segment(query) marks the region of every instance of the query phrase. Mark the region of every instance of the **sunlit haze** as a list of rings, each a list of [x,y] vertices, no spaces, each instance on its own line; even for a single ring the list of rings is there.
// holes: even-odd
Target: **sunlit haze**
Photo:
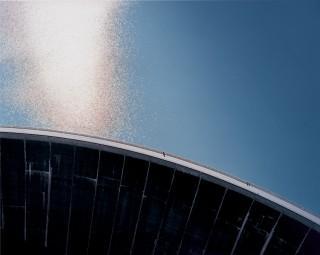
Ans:
[[[25,4],[13,7],[9,15],[19,14],[19,19],[12,17],[6,26],[10,30],[17,27],[9,37],[19,37],[22,32],[24,36],[10,49],[15,52],[18,47],[22,51],[15,58],[23,58],[23,68],[20,82],[11,93],[15,93],[16,106],[22,111],[27,111],[36,121],[49,128],[56,128],[61,130],[101,135],[115,135],[115,132],[120,132],[129,121],[128,113],[126,109],[126,92],[122,75],[125,71],[125,66],[121,62],[121,51],[119,47],[118,36],[119,25],[118,20],[121,13],[121,4],[116,2],[76,3],[72,2],[58,3],[40,3]],[[122,73],[118,71],[121,65]]]

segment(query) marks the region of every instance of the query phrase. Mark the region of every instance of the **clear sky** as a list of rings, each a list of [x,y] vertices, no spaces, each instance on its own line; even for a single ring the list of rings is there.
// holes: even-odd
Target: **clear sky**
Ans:
[[[0,4],[0,124],[38,127],[81,132],[123,140],[172,153],[221,170],[274,192],[320,215],[320,5],[318,1],[214,1],[210,2],[133,2],[120,7],[106,9],[112,14],[107,27],[101,28],[94,17],[106,14],[86,8],[64,7],[67,15],[62,17],[58,7],[57,16],[42,15],[42,7],[33,7],[33,13],[16,5]],[[92,44],[92,40],[106,30],[104,39]],[[61,31],[66,31],[56,43],[50,39]],[[80,26],[80,30],[69,38],[68,28],[74,30]],[[96,60],[99,72],[90,71],[95,65]],[[85,54],[75,57],[77,51]],[[58,16],[60,23],[53,23]],[[35,27],[33,23],[45,25]],[[81,126],[82,121],[90,124]],[[50,6],[48,13],[53,13]]]

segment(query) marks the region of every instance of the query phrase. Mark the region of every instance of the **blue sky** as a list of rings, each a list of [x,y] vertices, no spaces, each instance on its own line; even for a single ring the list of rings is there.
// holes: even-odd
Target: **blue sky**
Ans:
[[[163,149],[225,171],[257,184],[315,211],[320,212],[319,194],[320,164],[320,28],[320,4],[288,3],[277,1],[266,1],[259,3],[253,1],[241,2],[220,2],[138,3],[127,18],[134,21],[134,48],[136,52],[131,64],[136,72],[135,77],[130,86],[135,87],[138,83],[143,93],[139,129],[135,142]]]
[[[120,136],[104,135],[110,138],[116,138],[169,152],[224,171],[272,191],[316,213],[320,214],[320,134],[320,4],[316,1],[215,1],[211,2],[132,2],[122,16],[121,44],[125,53],[127,101],[130,114],[130,128],[122,128]],[[53,128],[60,128],[53,124],[46,126],[35,121],[26,113],[21,114],[0,96],[0,124],[42,126]],[[20,74],[11,74],[4,59],[0,66],[0,89],[8,88],[9,79]]]

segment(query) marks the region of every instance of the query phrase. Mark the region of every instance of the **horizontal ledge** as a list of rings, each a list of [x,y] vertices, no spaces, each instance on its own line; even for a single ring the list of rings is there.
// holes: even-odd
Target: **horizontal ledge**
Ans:
[[[45,137],[49,138],[51,141],[57,138],[70,140],[71,141],[93,144],[101,146],[110,147],[118,151],[126,151],[135,153],[143,156],[147,160],[151,158],[157,159],[163,162],[167,162],[171,164],[181,166],[212,177],[232,186],[239,188],[241,190],[245,191],[277,205],[302,218],[310,222],[309,226],[311,226],[320,231],[320,217],[308,212],[302,208],[291,203],[282,198],[281,198],[250,183],[246,182],[217,170],[181,158],[164,152],[146,148],[135,145],[99,137],[90,136],[75,134],[71,133],[39,129],[34,129],[10,127],[0,127],[0,138],[24,138],[32,136]]]

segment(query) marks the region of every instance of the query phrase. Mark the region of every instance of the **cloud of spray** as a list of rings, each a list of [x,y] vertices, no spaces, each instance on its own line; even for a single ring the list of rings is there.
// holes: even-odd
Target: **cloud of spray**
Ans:
[[[120,46],[121,17],[124,11],[128,6],[114,1],[110,2],[65,2],[44,2],[12,4],[0,13],[1,20],[6,20],[0,27],[0,33],[4,36],[0,41],[3,45],[0,60],[3,63],[13,62],[16,67],[14,82],[9,86],[2,86],[2,98],[10,101],[14,109],[23,112],[40,126],[53,129],[111,137],[118,137],[123,130],[130,131],[130,110],[128,106],[128,92],[126,88],[125,75],[126,71],[122,56],[123,52]]]

